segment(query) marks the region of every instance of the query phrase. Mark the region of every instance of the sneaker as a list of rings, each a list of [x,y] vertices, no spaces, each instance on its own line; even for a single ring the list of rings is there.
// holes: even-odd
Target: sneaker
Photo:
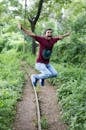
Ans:
[[[44,79],[40,79],[40,81],[39,81],[41,86],[44,86]]]
[[[38,80],[39,79],[35,78],[35,76],[31,75],[31,81],[33,86],[36,87],[36,85]]]

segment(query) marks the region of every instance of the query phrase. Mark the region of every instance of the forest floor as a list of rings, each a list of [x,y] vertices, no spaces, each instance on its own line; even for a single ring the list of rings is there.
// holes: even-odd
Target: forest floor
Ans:
[[[34,92],[33,88],[31,84],[29,73],[31,73],[31,74],[35,72],[29,65],[28,67],[25,68],[27,68],[27,72],[25,78],[26,78],[26,82],[24,87],[21,102],[20,100],[17,104],[17,111],[16,116],[13,127],[13,130],[37,130],[37,125],[36,108]],[[46,127],[41,129],[44,130],[67,130],[67,125],[65,124],[64,123],[61,119],[61,115],[60,108],[57,97],[56,92],[56,91],[55,87],[51,85],[46,81],[45,85],[44,87],[40,87],[40,89],[38,93],[39,101],[40,102],[41,116],[43,118],[42,121],[44,118],[43,125],[48,126]]]

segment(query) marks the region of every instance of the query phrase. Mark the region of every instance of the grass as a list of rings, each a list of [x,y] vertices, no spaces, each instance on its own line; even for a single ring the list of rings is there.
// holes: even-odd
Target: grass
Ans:
[[[60,64],[58,65],[54,64],[55,68],[59,71],[59,77],[55,78],[50,80],[51,83],[56,86],[59,100],[60,105],[61,103],[62,108],[63,118],[65,121],[69,126],[70,127],[69,130],[85,130],[86,128],[86,100],[85,102],[86,96],[86,70],[85,70],[81,68],[75,67],[77,66],[72,66],[68,65],[64,66],[64,64]]]
[[[43,129],[47,130],[49,126],[48,127],[48,122],[45,115],[44,114],[41,118],[41,125],[42,129]]]
[[[23,73],[20,69],[20,62],[19,55],[14,51],[10,51],[12,52],[8,52],[5,54],[0,54],[0,129],[3,130],[11,130],[12,128],[12,123],[16,113],[15,104],[16,106],[17,100],[19,100],[21,97],[23,84],[24,82],[24,77]]]

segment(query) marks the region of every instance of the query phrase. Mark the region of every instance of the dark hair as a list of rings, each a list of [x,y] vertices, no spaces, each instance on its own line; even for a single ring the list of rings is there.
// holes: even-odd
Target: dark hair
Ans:
[[[51,28],[49,28],[45,30],[44,33],[45,35],[48,30],[53,31]]]

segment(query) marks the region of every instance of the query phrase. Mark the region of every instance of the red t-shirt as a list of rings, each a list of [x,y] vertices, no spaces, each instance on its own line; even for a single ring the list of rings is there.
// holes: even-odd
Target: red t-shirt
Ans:
[[[40,36],[34,36],[33,38],[37,41],[39,42],[39,50],[38,55],[36,61],[37,62],[47,64],[49,63],[50,58],[54,44],[59,40],[60,40],[59,36],[58,38],[51,37],[53,38],[49,39],[49,40],[44,37]]]

